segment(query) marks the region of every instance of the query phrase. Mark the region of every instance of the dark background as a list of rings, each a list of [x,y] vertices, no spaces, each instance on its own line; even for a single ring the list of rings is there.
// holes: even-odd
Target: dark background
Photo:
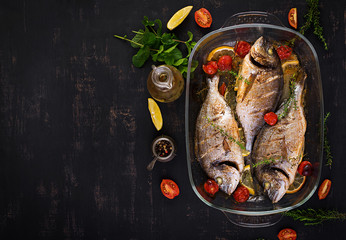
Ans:
[[[300,27],[307,9],[306,1],[221,1],[186,1],[130,0],[104,1],[94,0],[66,1],[0,1],[0,97],[1,101],[0,152],[0,239],[254,239],[258,238],[275,239],[277,234],[282,228],[289,227],[297,231],[298,239],[345,239],[345,222],[336,221],[317,226],[306,226],[287,217],[272,227],[259,229],[242,228],[230,223],[220,211],[211,208],[200,201],[191,188],[188,177],[185,148],[184,125],[184,95],[173,103],[159,104],[164,118],[164,128],[158,133],[152,124],[147,107],[147,97],[146,80],[150,70],[151,61],[138,70],[131,63],[131,57],[136,53],[127,42],[113,38],[113,34],[134,36],[131,31],[140,29],[143,15],[153,19],[160,18],[165,26],[170,17],[179,9],[188,5],[194,5],[192,12],[174,32],[182,39],[187,39],[186,31],[190,30],[197,41],[204,35],[221,27],[228,17],[239,12],[253,10],[267,11],[274,14],[288,27],[287,15],[291,7],[297,7]],[[346,114],[345,47],[345,2],[320,0],[321,21],[330,50],[325,51],[320,42],[310,29],[306,34],[318,53],[323,83],[325,111],[332,113],[328,125],[328,136],[334,158],[332,168],[323,166],[322,178],[332,179],[332,188],[328,198],[319,201],[316,193],[301,209],[311,207],[316,208],[335,209],[346,213],[346,195],[345,178],[346,174],[345,147],[346,132],[345,123]],[[172,162],[157,164],[151,173],[145,169],[151,158],[150,142],[161,133],[171,136],[177,141],[178,155]],[[170,178],[177,182],[180,188],[180,196],[171,201],[162,195],[159,186],[162,178]],[[208,8],[214,18],[210,29],[201,29],[195,24],[193,12],[202,7]]]

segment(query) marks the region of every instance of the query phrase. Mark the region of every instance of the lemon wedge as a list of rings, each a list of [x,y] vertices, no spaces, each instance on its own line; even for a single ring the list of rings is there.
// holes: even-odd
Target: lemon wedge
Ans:
[[[207,61],[216,61],[222,56],[227,55],[231,55],[229,56],[234,57],[235,55],[234,48],[230,46],[221,46],[212,50],[209,54],[207,58]]]
[[[154,125],[158,131],[161,130],[161,129],[163,125],[163,120],[161,112],[159,107],[155,101],[151,98],[148,98],[148,107],[151,117],[152,121]]]
[[[286,193],[291,194],[296,192],[300,190],[304,184],[306,179],[306,177],[301,175],[298,173],[296,173],[295,178],[293,183],[291,184],[286,192]]]
[[[185,7],[176,12],[170,19],[167,24],[167,28],[170,30],[172,30],[182,23],[185,18],[187,17],[191,10],[192,10],[193,6],[189,6]]]
[[[240,183],[248,189],[250,194],[253,195],[255,195],[254,185],[253,180],[251,173],[250,165],[246,165],[244,168],[240,181]]]

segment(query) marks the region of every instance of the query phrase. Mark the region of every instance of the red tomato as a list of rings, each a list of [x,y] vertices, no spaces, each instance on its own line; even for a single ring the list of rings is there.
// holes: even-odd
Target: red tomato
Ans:
[[[277,50],[276,50],[281,60],[284,59],[288,58],[292,53],[292,48],[291,48],[286,45],[284,45],[279,47],[278,46]]]
[[[250,44],[244,41],[238,41],[236,47],[236,53],[242,58],[243,58],[249,53],[251,46]]]
[[[223,55],[225,56],[220,57],[217,63],[218,67],[219,70],[222,71],[226,71],[231,70],[232,66],[232,57],[228,55]]]
[[[325,199],[327,196],[330,190],[331,186],[331,181],[329,179],[325,179],[322,184],[321,184],[319,188],[318,193],[319,200]]]
[[[210,27],[212,22],[212,18],[210,13],[207,9],[203,8],[202,8],[195,12],[195,20],[198,25],[203,28],[208,28]]]
[[[218,69],[217,63],[215,61],[211,61],[209,62],[205,65],[202,66],[203,69],[205,73],[209,74],[207,75],[212,75],[216,74],[216,73]]]
[[[249,191],[246,187],[242,186],[239,186],[235,191],[233,194],[234,199],[238,202],[241,203],[246,202],[249,197]]]
[[[292,8],[289,12],[288,17],[289,24],[294,28],[297,29],[297,10],[296,8]]]
[[[308,161],[304,161],[302,162],[301,162],[298,168],[298,173],[303,176],[310,176],[312,172],[312,164]]]
[[[225,82],[223,82],[219,89],[219,91],[222,96],[224,96],[226,90],[226,86]]]
[[[173,181],[169,179],[163,179],[160,186],[161,188],[161,190],[164,196],[170,199],[172,199],[177,196],[178,196],[180,192],[177,184]]]
[[[215,193],[219,191],[219,187],[217,183],[213,180],[212,179],[208,179],[204,184],[204,188],[206,192],[212,196],[214,196]]]
[[[273,112],[268,112],[270,113],[266,113],[264,116],[264,119],[266,123],[272,126],[276,124],[278,120],[278,119],[277,115]]]
[[[292,229],[288,228],[284,228],[286,229],[282,229],[277,236],[278,236],[279,240],[296,240],[297,236],[296,231]]]

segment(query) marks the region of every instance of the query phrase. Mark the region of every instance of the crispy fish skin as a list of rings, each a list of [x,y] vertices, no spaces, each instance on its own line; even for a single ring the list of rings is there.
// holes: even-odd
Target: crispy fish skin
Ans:
[[[260,163],[261,161],[270,160],[271,164],[261,164],[254,168],[255,176],[263,187],[272,201],[274,203],[278,202],[284,195],[288,189],[289,185],[293,183],[298,166],[304,151],[305,135],[307,123],[304,114],[302,99],[303,92],[306,75],[302,69],[298,74],[296,87],[294,91],[294,101],[291,101],[287,115],[285,117],[278,121],[276,125],[272,126],[267,125],[263,127],[257,137],[253,148],[252,157],[254,164]],[[285,106],[283,104],[276,114],[279,115],[285,110]]]
[[[251,48],[249,53],[245,57],[239,75],[243,78],[239,82],[238,90],[236,100],[237,102],[236,111],[239,121],[243,128],[246,142],[246,150],[251,152],[254,139],[264,124],[264,115],[268,112],[274,111],[282,92],[283,82],[283,75],[280,60],[272,44],[263,37],[260,37]]]
[[[221,190],[230,195],[236,188],[239,182],[241,173],[244,167],[244,160],[240,146],[233,141],[224,136],[218,129],[215,129],[216,126],[225,131],[230,136],[237,141],[240,141],[239,129],[233,113],[231,109],[218,91],[219,76],[215,75],[212,79],[208,78],[207,80],[209,87],[208,93],[198,116],[196,125],[195,142],[196,154],[198,161],[209,177],[215,180],[221,176],[222,182],[219,186]]]

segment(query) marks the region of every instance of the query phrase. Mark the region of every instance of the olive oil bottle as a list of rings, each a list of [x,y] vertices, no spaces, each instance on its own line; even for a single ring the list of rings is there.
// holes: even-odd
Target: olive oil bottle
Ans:
[[[179,98],[182,93],[184,89],[184,80],[182,74],[175,67],[167,65],[161,65],[157,67],[153,65],[152,67],[153,69],[150,73],[147,80],[147,87],[149,92],[154,99],[160,102],[170,102],[174,101]]]

